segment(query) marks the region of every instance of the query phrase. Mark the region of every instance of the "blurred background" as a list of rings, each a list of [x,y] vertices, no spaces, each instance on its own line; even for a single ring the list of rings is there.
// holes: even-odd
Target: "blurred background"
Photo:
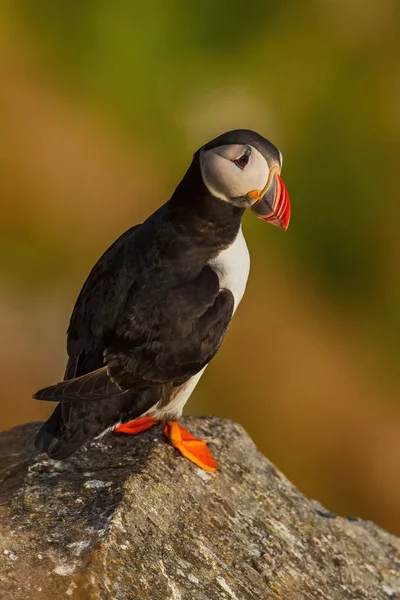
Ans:
[[[32,400],[31,393],[62,378],[65,364],[65,333],[74,301],[93,263],[115,238],[167,200],[198,147],[228,128],[253,128],[277,144],[284,156],[283,176],[292,200],[292,221],[287,234],[246,214],[244,228],[253,261],[248,290],[224,344],[186,407],[189,414],[214,414],[234,419],[243,424],[262,451],[304,492],[337,513],[370,519],[400,535],[400,380],[399,376],[400,258],[398,171],[400,156],[400,4],[395,0],[238,1],[228,0],[123,2],[51,0],[5,2],[0,7],[0,212],[1,428],[47,417],[53,406]]]

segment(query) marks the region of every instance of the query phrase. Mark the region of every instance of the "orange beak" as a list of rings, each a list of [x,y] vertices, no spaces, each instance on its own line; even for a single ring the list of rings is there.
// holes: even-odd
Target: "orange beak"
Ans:
[[[287,190],[277,170],[272,175],[271,181],[267,182],[267,190],[259,192],[251,192],[247,195],[252,199],[260,198],[250,208],[259,218],[283,229],[286,231],[289,225],[291,210],[289,195]]]

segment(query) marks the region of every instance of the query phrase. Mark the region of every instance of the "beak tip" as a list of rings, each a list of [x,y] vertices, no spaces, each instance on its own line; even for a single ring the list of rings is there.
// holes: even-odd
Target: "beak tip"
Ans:
[[[289,226],[290,218],[290,214],[288,219],[287,217],[286,219],[286,215],[284,215],[284,218],[274,218],[268,217],[270,218],[264,218],[260,217],[262,220],[278,227],[284,231],[288,231],[287,230]]]
[[[290,223],[291,213],[291,208],[289,203],[287,206],[286,212],[283,215],[283,217],[281,221],[281,228],[285,231],[287,231],[288,228]]]

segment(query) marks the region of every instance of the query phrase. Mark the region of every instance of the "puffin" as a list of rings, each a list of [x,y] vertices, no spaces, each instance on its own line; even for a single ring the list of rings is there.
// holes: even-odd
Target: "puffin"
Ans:
[[[288,192],[281,178],[282,154],[276,146],[254,131],[239,128],[220,135],[197,150],[186,173],[169,199],[142,223],[127,230],[105,252],[91,270],[76,300],[67,332],[67,363],[63,381],[44,388],[34,394],[34,399],[57,402],[54,412],[38,431],[35,447],[52,459],[64,460],[86,443],[109,431],[132,436],[163,422],[165,439],[184,457],[206,471],[216,472],[217,464],[207,444],[193,435],[179,424],[183,409],[204,371],[220,347],[245,290],[250,268],[249,253],[242,230],[242,217],[249,208],[257,217],[284,230],[288,228],[291,208]]]

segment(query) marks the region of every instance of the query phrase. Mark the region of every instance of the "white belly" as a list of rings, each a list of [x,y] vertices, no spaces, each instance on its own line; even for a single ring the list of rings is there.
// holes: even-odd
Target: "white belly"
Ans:
[[[181,386],[176,394],[169,403],[169,404],[158,409],[158,404],[146,413],[155,418],[161,420],[166,418],[176,420],[182,416],[183,409],[190,396],[206,368],[205,366],[200,372],[190,378],[186,383]]]
[[[227,249],[223,251],[209,263],[212,268],[218,275],[220,282],[220,289],[229,289],[232,293],[234,297],[234,311],[236,310],[243,296],[246,286],[250,268],[250,259],[248,249],[241,228],[233,244]],[[204,372],[206,367],[204,367],[201,371],[192,377],[183,385],[175,396],[168,405],[158,410],[156,406],[147,412],[158,419],[169,418],[179,419],[182,414],[183,408]]]

